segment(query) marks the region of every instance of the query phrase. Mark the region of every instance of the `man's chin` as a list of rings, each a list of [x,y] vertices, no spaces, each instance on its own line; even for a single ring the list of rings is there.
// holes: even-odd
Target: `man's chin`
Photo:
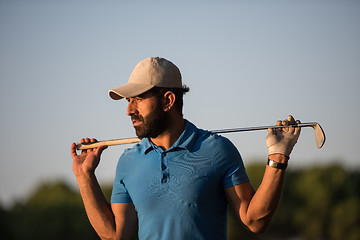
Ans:
[[[159,136],[160,134],[146,132],[142,132],[139,130],[135,128],[135,132],[137,136],[139,139],[148,138],[155,138]]]
[[[148,136],[149,134],[143,131],[142,131],[141,127],[134,127],[135,129],[135,133],[139,139],[142,139],[150,136]]]
[[[142,131],[141,133],[141,129],[140,131],[139,128],[135,126],[134,129],[135,129],[135,133],[138,138],[143,139],[144,137]]]

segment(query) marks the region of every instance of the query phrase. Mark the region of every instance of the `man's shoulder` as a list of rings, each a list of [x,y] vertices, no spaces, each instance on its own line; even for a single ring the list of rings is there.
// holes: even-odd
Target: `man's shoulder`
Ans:
[[[223,136],[213,132],[212,131],[199,128],[196,127],[197,131],[197,135],[199,140],[208,141],[213,141],[220,144],[221,143],[228,144],[232,142],[227,138]]]
[[[197,129],[197,142],[204,146],[205,145],[211,146],[215,151],[215,149],[222,150],[229,150],[227,149],[232,148],[236,147],[234,145],[228,138],[210,131],[198,128]]]
[[[137,143],[130,147],[124,150],[123,154],[120,156],[123,157],[138,155],[144,154],[147,148],[148,148],[146,142],[145,144],[146,139],[142,139],[139,143]]]

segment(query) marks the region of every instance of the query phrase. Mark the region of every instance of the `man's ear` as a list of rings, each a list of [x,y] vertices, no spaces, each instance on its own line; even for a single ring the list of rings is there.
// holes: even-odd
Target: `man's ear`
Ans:
[[[170,111],[173,107],[175,102],[176,97],[174,93],[171,91],[167,91],[163,96],[163,111],[168,112],[166,111]]]

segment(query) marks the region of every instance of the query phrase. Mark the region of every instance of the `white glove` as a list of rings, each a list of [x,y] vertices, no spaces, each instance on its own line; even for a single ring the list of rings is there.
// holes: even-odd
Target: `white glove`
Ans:
[[[291,152],[299,137],[300,133],[300,127],[296,127],[296,124],[300,123],[300,121],[295,121],[293,117],[289,115],[287,120],[281,121],[277,121],[276,126],[290,126],[285,128],[278,128],[274,129],[270,128],[268,130],[269,133],[266,138],[266,142],[268,150],[268,155],[277,154],[282,154],[289,157]]]

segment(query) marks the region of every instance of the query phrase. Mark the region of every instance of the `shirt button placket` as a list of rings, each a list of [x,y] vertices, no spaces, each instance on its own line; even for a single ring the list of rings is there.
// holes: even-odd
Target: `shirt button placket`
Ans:
[[[167,164],[166,152],[163,152],[161,155],[161,163],[162,175],[161,182],[163,183],[167,183],[169,179],[169,172]]]

